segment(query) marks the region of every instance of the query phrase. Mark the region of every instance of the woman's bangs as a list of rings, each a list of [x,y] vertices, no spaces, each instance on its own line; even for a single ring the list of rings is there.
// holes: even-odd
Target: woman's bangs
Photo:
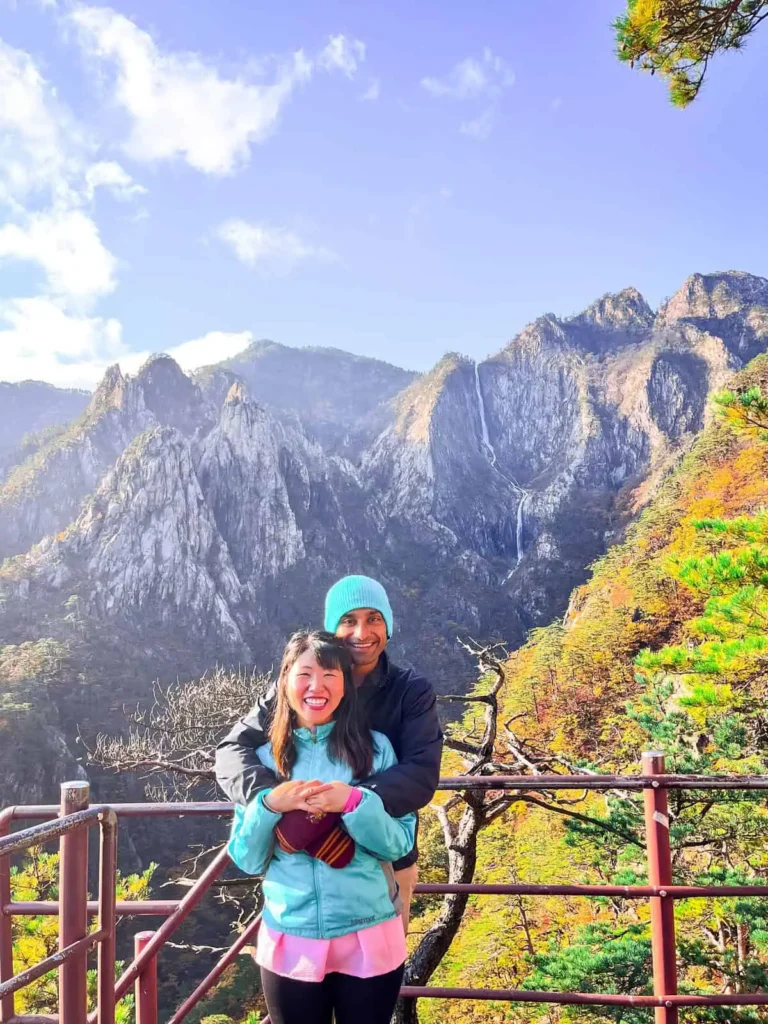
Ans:
[[[326,670],[345,672],[349,669],[349,657],[346,651],[341,645],[318,639],[309,646],[319,665]]]

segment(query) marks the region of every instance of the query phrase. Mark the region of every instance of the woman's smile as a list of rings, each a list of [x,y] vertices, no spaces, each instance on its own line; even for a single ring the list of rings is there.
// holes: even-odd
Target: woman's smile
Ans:
[[[287,675],[287,695],[289,704],[296,714],[299,726],[310,728],[325,724],[331,721],[344,695],[344,675],[340,669],[322,667],[311,652],[306,652],[297,659]]]

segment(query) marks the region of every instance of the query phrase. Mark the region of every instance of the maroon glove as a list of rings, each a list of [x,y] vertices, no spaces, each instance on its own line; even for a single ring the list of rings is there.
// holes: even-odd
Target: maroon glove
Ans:
[[[352,859],[355,848],[354,840],[341,828],[342,813],[330,813],[320,812],[312,813],[301,810],[285,812],[274,831],[279,847],[287,853],[304,852],[311,856],[322,860],[333,868],[344,868]]]

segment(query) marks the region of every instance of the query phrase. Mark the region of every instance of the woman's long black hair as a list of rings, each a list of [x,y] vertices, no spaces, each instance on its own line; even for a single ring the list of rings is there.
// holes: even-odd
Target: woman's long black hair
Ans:
[[[287,677],[294,664],[305,652],[311,652],[322,669],[342,670],[344,678],[344,695],[334,715],[335,728],[330,733],[328,744],[330,756],[334,761],[349,764],[355,779],[363,779],[371,773],[373,762],[373,738],[363,718],[359,704],[357,690],[353,681],[351,657],[345,645],[333,634],[320,631],[299,631],[288,640],[282,659],[277,688],[277,701],[269,732],[273,755],[279,775],[285,779],[289,779],[297,757],[293,731],[297,726],[296,714],[289,704],[287,693]]]

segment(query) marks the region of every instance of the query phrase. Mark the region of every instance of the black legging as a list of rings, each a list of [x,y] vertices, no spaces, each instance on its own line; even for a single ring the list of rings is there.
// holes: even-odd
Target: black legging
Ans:
[[[404,964],[387,974],[362,979],[334,972],[326,975],[322,982],[306,982],[285,978],[261,967],[262,986],[272,1024],[331,1024],[335,1014],[335,1024],[390,1024],[404,972]]]

